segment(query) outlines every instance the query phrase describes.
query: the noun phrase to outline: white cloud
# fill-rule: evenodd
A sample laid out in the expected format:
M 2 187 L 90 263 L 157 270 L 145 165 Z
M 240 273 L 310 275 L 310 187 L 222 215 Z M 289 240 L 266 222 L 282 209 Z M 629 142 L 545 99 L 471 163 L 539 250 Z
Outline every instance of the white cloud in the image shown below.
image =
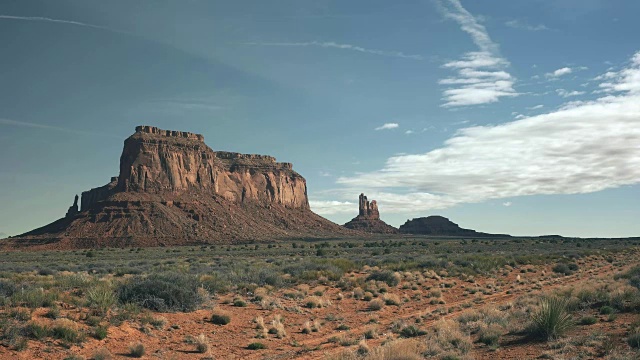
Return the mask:
M 546 77 L 551 78 L 555 78 L 570 74 L 571 73 L 573 72 L 573 69 L 569 67 L 565 67 L 558 69 L 550 73 L 545 74 Z
M 541 104 L 538 105 L 536 105 L 531 107 L 527 107 L 526 109 L 531 110 L 536 110 L 541 109 L 545 106 Z
M 310 200 L 309 203 L 312 210 L 316 213 L 324 215 L 328 215 L 340 213 L 357 213 L 358 209 L 356 204 L 348 201 L 332 201 L 314 200 Z
M 406 135 L 410 134 L 414 134 L 414 131 L 412 130 L 408 130 L 404 132 L 406 133 L 404 134 L 408 134 Z
M 385 130 L 394 129 L 399 127 L 399 124 L 395 123 L 386 123 L 374 129 L 377 130 Z
M 263 46 L 292 47 L 310 47 L 333 48 L 377 55 L 383 56 L 403 58 L 417 60 L 424 60 L 423 56 L 419 55 L 406 54 L 399 51 L 388 51 L 384 50 L 370 49 L 355 45 L 349 44 L 344 44 L 333 42 L 324 42 L 312 41 L 310 42 L 251 42 L 243 43 L 244 45 Z
M 479 50 L 467 53 L 459 60 L 447 62 L 443 67 L 456 71 L 456 76 L 440 80 L 438 84 L 450 86 L 443 93 L 444 107 L 451 107 L 477 105 L 497 102 L 502 97 L 513 97 L 519 95 L 513 88 L 515 79 L 504 69 L 510 65 L 507 60 L 498 55 L 498 46 L 491 40 L 485 27 L 470 13 L 464 8 L 458 0 L 439 0 L 437 3 L 445 17 L 452 19 L 458 23 L 463 31 L 468 33 Z
M 564 89 L 556 89 L 556 93 L 561 96 L 566 98 L 569 97 L 577 96 L 585 94 L 585 92 L 583 91 L 568 91 Z
M 377 171 L 339 178 L 337 184 L 344 186 L 340 191 L 346 194 L 365 192 L 385 206 L 385 212 L 407 213 L 449 207 L 457 204 L 480 202 L 487 200 L 541 194 L 572 194 L 596 192 L 601 190 L 640 183 L 640 52 L 638 52 L 627 67 L 609 76 L 610 80 L 599 85 L 608 94 L 596 100 L 569 103 L 555 111 L 495 126 L 475 126 L 460 130 L 441 147 L 426 153 L 395 156 L 388 159 L 385 166 Z
M 512 202 L 504 202 L 502 205 L 506 207 L 510 207 L 512 204 Z
M 549 28 L 543 24 L 533 25 L 528 24 L 519 20 L 511 20 L 506 22 L 505 21 L 505 25 L 512 28 L 525 30 L 532 31 L 536 31 L 549 30 Z

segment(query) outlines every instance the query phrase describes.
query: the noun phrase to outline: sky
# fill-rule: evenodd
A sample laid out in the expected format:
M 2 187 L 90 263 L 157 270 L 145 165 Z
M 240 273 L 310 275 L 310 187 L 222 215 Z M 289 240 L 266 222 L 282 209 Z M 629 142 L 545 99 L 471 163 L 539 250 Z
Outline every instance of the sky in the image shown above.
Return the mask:
M 294 169 L 306 178 L 311 209 L 337 223 L 345 223 L 357 214 L 358 195 L 362 192 L 378 202 L 382 220 L 397 227 L 409 219 L 431 215 L 444 215 L 463 227 L 493 233 L 595 237 L 640 236 L 640 47 L 638 43 L 640 2 L 632 0 L 504 0 L 482 1 L 459 0 L 381 1 L 374 0 L 186 1 L 9 0 L 0 2 L 0 198 L 0 237 L 19 234 L 63 217 L 75 194 L 105 184 L 116 174 L 124 139 L 142 124 L 203 134 L 211 149 L 271 155 L 294 164 Z

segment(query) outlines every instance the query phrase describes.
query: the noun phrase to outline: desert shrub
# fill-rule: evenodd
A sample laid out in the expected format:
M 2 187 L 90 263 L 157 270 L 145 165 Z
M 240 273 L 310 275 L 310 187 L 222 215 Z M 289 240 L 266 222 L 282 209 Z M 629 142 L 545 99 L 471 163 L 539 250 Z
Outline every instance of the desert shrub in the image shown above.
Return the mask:
M 4 279 L 0 279 L 0 298 L 3 297 L 10 297 L 17 291 L 17 287 L 15 283 L 9 280 Z
M 541 300 L 538 308 L 531 314 L 532 325 L 529 330 L 531 335 L 539 336 L 548 340 L 557 338 L 565 333 L 573 327 L 574 323 L 568 310 L 568 301 L 566 298 L 554 297 L 548 297 Z
M 367 281 L 372 280 L 377 281 L 381 281 L 385 282 L 388 286 L 393 287 L 397 286 L 400 283 L 401 277 L 400 275 L 392 271 L 388 270 L 381 271 L 374 271 L 367 277 Z
M 426 332 L 417 327 L 411 325 L 405 327 L 401 329 L 399 333 L 401 337 L 410 338 L 424 335 L 427 333 Z
M 369 327 L 364 331 L 363 335 L 365 339 L 374 339 L 378 337 L 378 331 L 376 327 Z
M 27 325 L 26 329 L 25 329 L 28 335 L 29 336 L 35 339 L 40 340 L 41 340 L 49 336 L 51 332 L 49 328 L 45 325 L 41 325 L 36 323 L 31 323 Z
M 247 304 L 244 300 L 240 298 L 235 298 L 233 302 L 233 305 L 237 307 L 246 307 L 247 305 Z
M 54 338 L 62 340 L 68 343 L 78 343 L 83 342 L 84 338 L 83 334 L 79 332 L 76 328 L 75 324 L 71 321 L 66 319 L 61 319 L 51 328 L 51 334 Z
M 129 350 L 129 355 L 132 357 L 138 358 L 143 357 L 146 351 L 143 343 L 139 342 L 131 344 L 130 343 Z
M 627 344 L 632 348 L 639 349 L 640 347 L 640 332 L 631 332 L 628 336 L 627 340 Z
M 203 334 L 200 334 L 199 336 L 195 338 L 196 351 L 199 353 L 207 353 L 209 350 L 209 341 L 207 337 Z
M 401 303 L 401 301 L 397 294 L 385 294 L 383 297 L 384 301 L 386 305 L 392 305 L 399 306 Z
M 427 334 L 426 341 L 427 350 L 424 352 L 425 357 L 431 357 L 449 355 L 453 355 L 454 356 L 467 354 L 472 349 L 472 343 L 468 335 L 464 334 L 456 323 L 451 320 L 441 320 L 434 325 L 434 331 Z
M 37 288 L 30 288 L 22 291 L 16 292 L 11 296 L 13 304 L 22 304 L 30 308 L 47 307 L 52 306 L 58 298 L 58 292 L 47 292 L 41 289 Z
M 230 315 L 225 312 L 219 311 L 212 313 L 211 321 L 213 324 L 220 325 L 226 325 L 230 323 L 231 319 Z
M 198 277 L 176 273 L 163 273 L 161 274 L 153 274 L 147 277 L 137 276 L 120 285 L 117 291 L 119 300 L 124 303 L 133 303 L 145 308 L 156 311 L 191 311 L 195 310 L 204 302 L 205 298 L 199 290 L 199 284 Z
M 108 326 L 97 326 L 93 331 L 93 337 L 98 340 L 102 340 L 106 338 L 108 335 Z
M 374 299 L 370 301 L 368 305 L 368 309 L 372 311 L 376 311 L 380 310 L 384 307 L 385 303 L 383 300 L 379 299 Z
M 100 284 L 102 285 L 95 286 L 87 290 L 86 295 L 86 299 L 89 306 L 97 310 L 102 314 L 104 314 L 117 302 L 117 297 L 115 293 L 111 287 L 107 284 Z
M 597 319 L 593 316 L 586 316 L 584 317 L 583 317 L 577 322 L 581 325 L 592 325 L 596 323 L 597 321 Z
M 271 327 L 268 332 L 275 335 L 278 338 L 282 338 L 286 337 L 287 334 L 284 325 L 282 321 L 282 317 L 280 315 L 276 315 L 272 321 L 271 323 Z
M 552 269 L 553 272 L 558 273 L 565 275 L 570 275 L 572 274 L 579 269 L 578 265 L 574 263 L 557 263 Z
M 483 343 L 488 346 L 497 347 L 499 343 L 500 338 L 503 333 L 503 329 L 499 326 L 494 324 L 481 328 L 479 334 L 479 341 Z
M 599 310 L 599 313 L 603 315 L 609 315 L 615 313 L 615 309 L 613 307 L 605 305 L 606 306 L 602 306 Z
M 628 279 L 630 285 L 640 289 L 640 266 L 636 266 L 625 273 L 617 275 L 613 278 L 616 279 L 616 280 L 620 278 Z
M 336 326 L 336 330 L 343 331 L 349 330 L 351 328 L 348 325 L 344 324 L 340 324 L 337 328 Z
M 254 342 L 247 345 L 247 349 L 252 350 L 256 350 L 265 349 L 266 347 L 267 346 L 262 343 L 258 342 Z
M 99 348 L 93 353 L 92 358 L 95 360 L 110 360 L 112 359 L 112 355 L 108 349 L 104 348 Z

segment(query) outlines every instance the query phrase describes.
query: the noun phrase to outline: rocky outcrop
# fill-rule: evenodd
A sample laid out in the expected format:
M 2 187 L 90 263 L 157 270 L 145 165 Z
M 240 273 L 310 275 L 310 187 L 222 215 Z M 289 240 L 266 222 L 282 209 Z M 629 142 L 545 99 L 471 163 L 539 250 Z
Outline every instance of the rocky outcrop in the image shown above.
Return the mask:
M 138 126 L 135 133 L 125 140 L 120 162 L 120 174 L 105 185 L 82 193 L 80 210 L 76 200 L 65 218 L 15 238 L 17 242 L 36 244 L 49 248 L 63 248 L 105 246 L 137 246 L 176 245 L 201 242 L 220 243 L 287 238 L 320 238 L 349 235 L 349 231 L 311 212 L 307 196 L 306 180 L 293 169 L 292 164 L 278 162 L 271 156 L 214 151 L 205 144 L 203 135 L 186 132 L 163 130 L 149 126 Z
M 397 233 L 399 230 L 391 226 L 380 220 L 380 216 L 376 200 L 369 202 L 366 196 L 361 193 L 359 197 L 359 215 L 343 225 L 349 229 L 362 231 L 370 233 L 383 233 L 390 234 Z
M 415 218 L 411 220 L 407 220 L 399 229 L 401 233 L 425 235 L 446 236 L 486 237 L 509 237 L 509 235 L 499 234 L 489 234 L 461 228 L 446 217 L 438 216 L 430 216 L 426 217 Z
M 73 217 L 75 215 L 79 213 L 78 202 L 78 195 L 75 195 L 74 202 L 69 208 L 65 216 L 67 218 Z

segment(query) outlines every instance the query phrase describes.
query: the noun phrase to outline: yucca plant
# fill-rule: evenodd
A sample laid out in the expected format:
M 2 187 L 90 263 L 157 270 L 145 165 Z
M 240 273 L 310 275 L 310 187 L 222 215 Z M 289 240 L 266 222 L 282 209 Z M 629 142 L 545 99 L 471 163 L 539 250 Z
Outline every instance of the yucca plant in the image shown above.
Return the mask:
M 562 335 L 572 328 L 575 324 L 568 309 L 568 300 L 564 298 L 554 297 L 548 297 L 542 299 L 537 310 L 533 312 L 531 318 L 533 325 L 531 330 L 534 334 L 542 337 L 548 340 L 554 339 Z

